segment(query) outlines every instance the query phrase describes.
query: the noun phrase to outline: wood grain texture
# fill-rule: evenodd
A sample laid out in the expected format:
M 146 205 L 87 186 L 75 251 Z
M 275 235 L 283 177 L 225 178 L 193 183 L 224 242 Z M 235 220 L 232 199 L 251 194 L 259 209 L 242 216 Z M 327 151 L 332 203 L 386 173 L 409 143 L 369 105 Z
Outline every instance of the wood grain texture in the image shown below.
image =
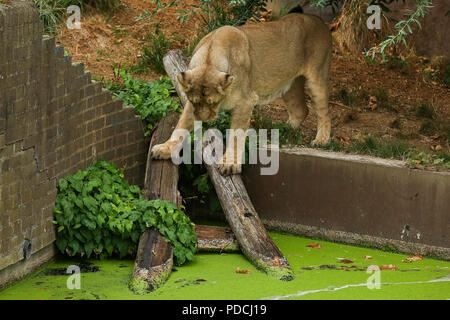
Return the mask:
M 196 225 L 194 228 L 198 238 L 198 250 L 206 252 L 239 252 L 239 244 L 233 232 L 230 228 L 214 226 Z
M 143 293 L 154 290 L 161 286 L 167 279 L 170 275 L 173 264 L 173 246 L 165 241 L 161 234 L 156 229 L 147 229 L 141 236 L 139 241 L 132 279 L 130 283 L 130 288 L 136 293 Z M 153 145 L 165 142 L 170 136 L 178 120 L 178 114 L 171 113 L 157 124 L 152 136 L 147 160 L 143 194 L 144 198 L 151 200 L 157 199 L 168 200 L 178 205 L 178 192 L 177 188 L 178 180 L 178 167 L 173 164 L 170 160 L 152 160 L 150 156 L 150 151 Z

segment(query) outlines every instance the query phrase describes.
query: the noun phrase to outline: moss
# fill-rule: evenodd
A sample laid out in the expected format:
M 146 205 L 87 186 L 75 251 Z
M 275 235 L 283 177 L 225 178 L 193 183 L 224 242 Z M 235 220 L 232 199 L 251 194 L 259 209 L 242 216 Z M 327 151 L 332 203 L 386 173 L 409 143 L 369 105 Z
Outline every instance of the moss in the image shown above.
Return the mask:
M 134 293 L 140 295 L 145 294 L 151 291 L 150 288 L 149 284 L 144 280 L 139 278 L 131 278 L 128 285 L 129 289 Z
M 290 281 L 294 279 L 294 275 L 291 269 L 292 268 L 280 267 L 270 266 L 265 263 L 261 260 L 256 260 L 249 257 L 248 258 L 256 268 L 262 271 L 268 275 L 279 280 L 286 281 Z

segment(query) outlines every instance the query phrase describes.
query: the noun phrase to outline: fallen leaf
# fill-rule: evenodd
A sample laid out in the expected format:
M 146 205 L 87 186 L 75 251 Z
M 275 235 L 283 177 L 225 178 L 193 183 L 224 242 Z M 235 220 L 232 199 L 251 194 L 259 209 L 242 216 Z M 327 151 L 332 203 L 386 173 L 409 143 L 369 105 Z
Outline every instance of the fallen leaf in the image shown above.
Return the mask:
M 348 259 L 339 259 L 340 264 L 341 263 L 348 264 L 353 263 L 353 261 Z
M 377 109 L 378 109 L 378 102 L 376 97 L 375 96 L 371 96 L 369 102 L 369 109 L 373 111 Z
M 398 267 L 394 265 L 390 264 L 391 265 L 384 265 L 380 266 L 380 270 L 398 270 Z
M 442 150 L 442 146 L 441 145 L 438 145 L 434 146 L 433 150 L 436 151 L 441 151 Z
M 250 270 L 240 270 L 239 266 L 237 269 L 236 267 L 236 273 L 241 274 L 248 274 L 252 271 Z
M 372 256 L 366 255 L 362 257 L 367 260 L 368 259 L 372 259 Z
M 401 261 L 404 263 L 409 263 L 420 260 L 423 260 L 424 258 L 418 254 L 417 254 L 413 256 L 410 256 L 404 260 Z
M 351 265 L 353 266 L 343 266 L 339 267 L 340 270 L 349 271 L 351 269 L 357 269 L 357 266 L 355 265 Z
M 436 140 L 440 138 L 440 135 L 438 134 L 436 134 L 430 137 L 430 138 L 434 140 Z
M 319 244 L 316 244 L 313 243 L 309 244 L 306 246 L 314 249 L 319 249 L 323 247 Z
M 348 147 L 350 145 L 351 139 L 350 137 L 346 136 L 337 136 L 337 139 L 339 139 L 339 141 L 343 146 Z

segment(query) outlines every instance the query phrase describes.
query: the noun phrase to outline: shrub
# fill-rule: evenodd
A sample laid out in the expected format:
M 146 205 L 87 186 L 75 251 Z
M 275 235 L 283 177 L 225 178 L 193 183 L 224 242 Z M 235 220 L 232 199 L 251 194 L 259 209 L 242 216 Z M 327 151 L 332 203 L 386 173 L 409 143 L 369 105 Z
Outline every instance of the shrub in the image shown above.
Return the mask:
M 162 118 L 166 116 L 169 111 L 180 111 L 179 100 L 176 96 L 176 92 L 169 78 L 163 77 L 156 81 L 150 82 L 138 79 L 134 79 L 131 75 L 124 70 L 115 69 L 115 75 L 121 78 L 121 82 L 115 83 L 105 83 L 106 87 L 116 96 L 122 99 L 125 104 L 134 108 L 135 112 L 141 116 L 141 118 L 147 122 L 148 131 L 147 134 L 152 130 L 155 124 Z
M 418 117 L 430 119 L 435 119 L 436 117 L 436 112 L 433 106 L 425 103 L 421 105 L 416 109 L 416 114 Z
M 142 198 L 139 187 L 129 185 L 123 178 L 123 173 L 113 164 L 103 161 L 98 161 L 87 169 L 59 180 L 58 193 L 55 206 L 55 219 L 54 223 L 57 227 L 57 237 L 56 244 L 60 251 L 71 256 L 89 257 L 93 254 L 97 257 L 103 258 L 118 255 L 122 258 L 136 252 L 136 248 L 140 235 L 148 228 L 153 227 L 159 230 L 165 239 L 174 245 L 175 262 L 179 265 L 191 260 L 196 250 L 197 238 L 191 220 L 171 202 L 159 200 L 148 201 Z
M 149 33 L 147 36 L 146 41 L 148 44 L 143 47 L 142 62 L 146 65 L 150 66 L 157 72 L 161 74 L 165 73 L 163 62 L 163 58 L 167 53 L 171 49 L 172 43 L 159 28 L 159 26 L 157 25 L 154 33 Z

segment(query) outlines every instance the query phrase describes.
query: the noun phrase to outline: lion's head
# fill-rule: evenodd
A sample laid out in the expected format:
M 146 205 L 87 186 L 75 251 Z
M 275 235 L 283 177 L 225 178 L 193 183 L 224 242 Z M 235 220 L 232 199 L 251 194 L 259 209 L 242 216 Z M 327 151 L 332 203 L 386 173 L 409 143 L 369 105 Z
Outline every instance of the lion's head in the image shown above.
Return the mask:
M 224 98 L 227 90 L 234 80 L 234 77 L 227 73 L 214 70 L 208 70 L 208 71 L 193 69 L 178 74 L 178 80 L 189 100 L 194 105 L 194 116 L 204 122 L 212 121 L 217 118 L 220 103 Z

